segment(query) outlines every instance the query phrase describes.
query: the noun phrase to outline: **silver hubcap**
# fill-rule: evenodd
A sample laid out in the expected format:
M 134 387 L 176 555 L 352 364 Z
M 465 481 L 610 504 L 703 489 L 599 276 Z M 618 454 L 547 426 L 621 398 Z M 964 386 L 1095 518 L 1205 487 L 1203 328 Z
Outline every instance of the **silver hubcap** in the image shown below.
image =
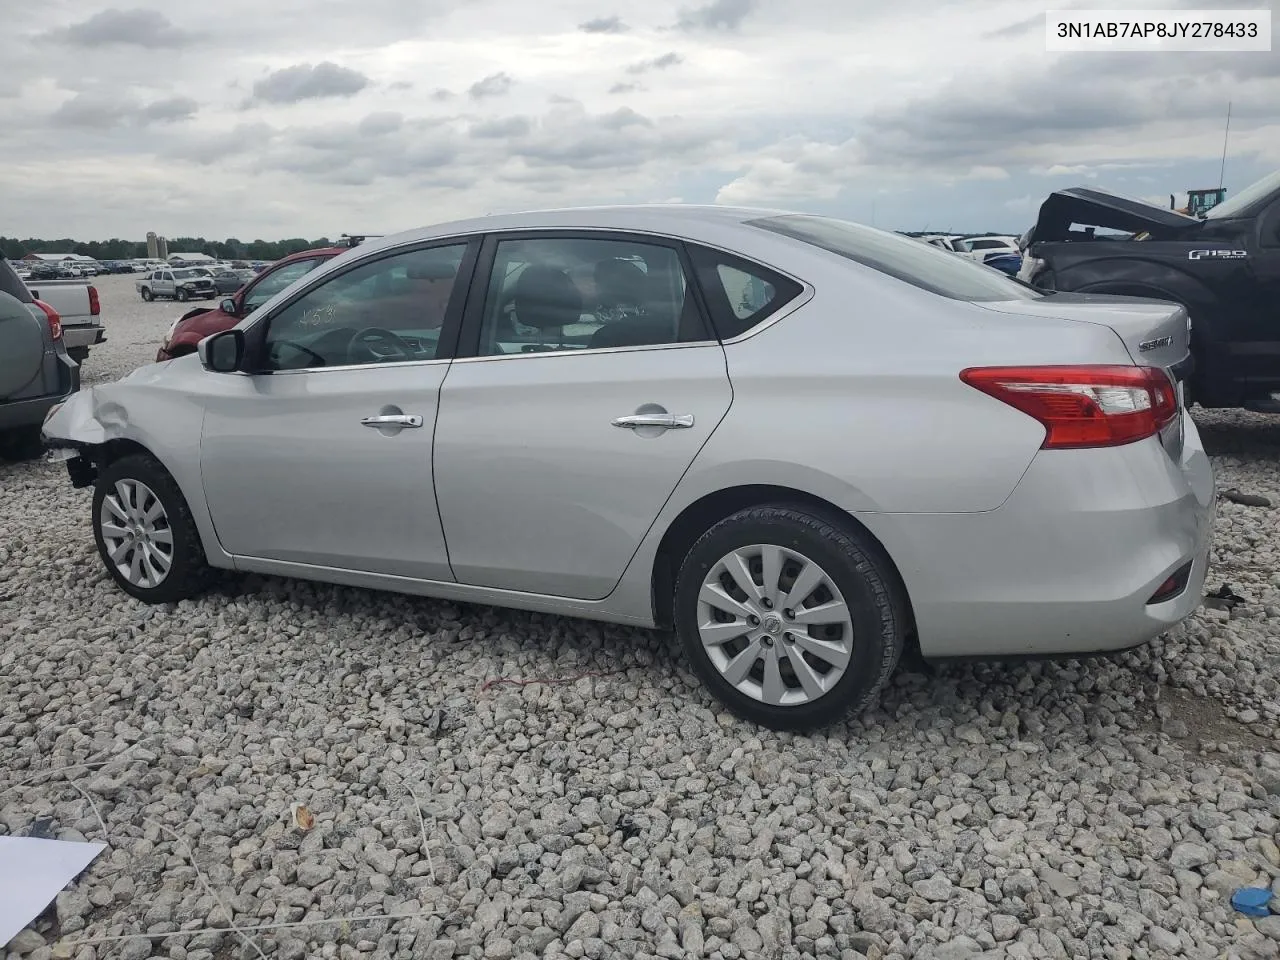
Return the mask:
M 711 568 L 700 590 L 697 615 L 700 638 L 712 663 L 727 681 L 743 694 L 773 706 L 796 706 L 812 702 L 828 693 L 847 671 L 853 646 L 853 627 L 850 612 L 838 586 L 819 565 L 798 552 L 775 545 L 751 545 L 732 551 Z
M 116 482 L 113 491 L 104 496 L 98 520 L 109 561 L 128 582 L 141 588 L 155 588 L 168 576 L 173 562 L 174 541 L 171 527 L 161 501 L 147 485 L 137 480 L 122 479 Z

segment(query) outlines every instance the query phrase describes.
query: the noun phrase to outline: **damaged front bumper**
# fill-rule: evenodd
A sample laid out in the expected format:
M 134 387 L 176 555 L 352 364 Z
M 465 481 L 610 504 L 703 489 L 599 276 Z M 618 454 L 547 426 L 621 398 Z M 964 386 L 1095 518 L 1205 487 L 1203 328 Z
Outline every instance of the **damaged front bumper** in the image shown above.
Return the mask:
M 48 461 L 65 463 L 73 487 L 80 488 L 91 486 L 96 480 L 98 469 L 98 456 L 95 451 L 108 439 L 102 424 L 95 416 L 96 400 L 94 387 L 78 392 L 50 408 L 46 415 L 42 429 L 42 436 Z

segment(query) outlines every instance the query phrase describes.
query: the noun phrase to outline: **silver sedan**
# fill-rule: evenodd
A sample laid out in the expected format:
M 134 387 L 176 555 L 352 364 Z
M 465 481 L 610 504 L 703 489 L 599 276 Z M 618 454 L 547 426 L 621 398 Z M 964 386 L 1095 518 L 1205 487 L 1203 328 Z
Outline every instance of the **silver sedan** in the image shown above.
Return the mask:
M 306 275 L 191 354 L 78 393 L 48 418 L 44 433 L 77 486 L 94 486 L 93 529 L 106 568 L 123 591 L 151 603 L 195 596 L 213 567 L 271 574 L 673 629 L 708 689 L 738 714 L 774 728 L 806 729 L 868 706 L 908 648 L 927 658 L 1081 654 L 1136 646 L 1170 628 L 1197 606 L 1206 570 L 1214 503 L 1211 468 L 1181 397 L 1189 328 L 1184 308 L 1160 301 L 1041 293 L 989 269 L 909 239 L 826 217 L 723 207 L 659 206 L 559 210 L 449 223 L 367 242 Z

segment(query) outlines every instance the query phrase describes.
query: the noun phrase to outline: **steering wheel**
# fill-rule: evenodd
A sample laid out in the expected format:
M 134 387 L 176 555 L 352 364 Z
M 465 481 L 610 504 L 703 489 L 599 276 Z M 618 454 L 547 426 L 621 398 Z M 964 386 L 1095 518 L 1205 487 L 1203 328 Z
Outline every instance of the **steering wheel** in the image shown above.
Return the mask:
M 359 357 L 371 362 L 382 362 L 413 359 L 413 349 L 396 333 L 382 328 L 370 327 L 358 331 L 347 344 L 347 354 L 353 362 Z

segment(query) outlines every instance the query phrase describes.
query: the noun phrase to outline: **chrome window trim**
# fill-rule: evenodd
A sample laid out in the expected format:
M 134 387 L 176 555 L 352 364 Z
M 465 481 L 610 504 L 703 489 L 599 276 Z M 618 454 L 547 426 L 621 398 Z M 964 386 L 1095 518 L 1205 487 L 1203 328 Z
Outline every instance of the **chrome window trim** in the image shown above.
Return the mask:
M 398 368 L 446 364 L 453 362 L 449 359 L 432 359 L 426 360 L 375 362 L 360 364 L 348 364 L 325 367 L 311 367 L 282 370 L 263 371 L 253 374 L 244 374 L 248 376 L 282 376 L 311 373 L 346 372 L 358 370 Z
M 713 339 L 700 341 L 612 347 L 606 348 L 590 348 L 532 352 L 527 353 L 492 355 L 456 358 L 453 363 L 467 363 L 586 355 L 591 356 L 606 354 L 629 353 L 649 351 L 700 348 L 720 345 L 719 341 Z

